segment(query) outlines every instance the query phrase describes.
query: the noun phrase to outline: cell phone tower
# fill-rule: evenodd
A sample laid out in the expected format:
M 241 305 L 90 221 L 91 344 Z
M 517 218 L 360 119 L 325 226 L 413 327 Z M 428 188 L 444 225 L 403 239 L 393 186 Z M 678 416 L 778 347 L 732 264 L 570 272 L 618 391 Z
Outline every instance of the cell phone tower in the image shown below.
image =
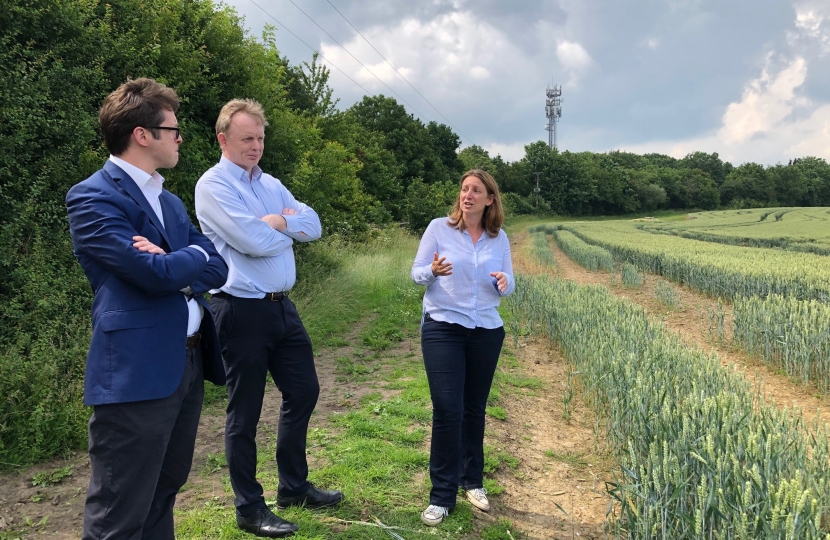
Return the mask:
M 557 124 L 562 113 L 562 109 L 561 105 L 563 100 L 561 98 L 562 92 L 561 85 L 555 85 L 551 88 L 549 85 L 546 90 L 546 105 L 545 109 L 548 123 L 545 127 L 549 134 L 549 146 L 552 150 L 557 148 Z

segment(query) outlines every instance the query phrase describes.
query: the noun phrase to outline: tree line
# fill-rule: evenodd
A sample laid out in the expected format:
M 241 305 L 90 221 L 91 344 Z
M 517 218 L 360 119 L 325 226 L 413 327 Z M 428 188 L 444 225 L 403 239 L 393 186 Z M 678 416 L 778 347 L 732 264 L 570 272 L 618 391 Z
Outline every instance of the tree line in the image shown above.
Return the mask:
M 514 213 L 551 213 L 578 216 L 626 214 L 659 210 L 712 210 L 718 208 L 734 209 L 785 206 L 830 206 L 830 165 L 822 158 L 804 157 L 784 165 L 763 166 L 755 163 L 745 163 L 736 167 L 720 159 L 718 153 L 693 152 L 681 159 L 661 154 L 640 155 L 619 151 L 605 153 L 556 151 L 540 140 L 525 147 L 525 157 L 515 162 L 506 162 L 499 156 L 492 158 L 485 149 L 475 146 L 467 147 L 458 153 L 465 167 L 479 166 L 493 173 L 506 193 L 507 207 Z M 538 204 L 535 191 L 537 174 L 539 181 Z
M 207 0 L 14 0 L 0 11 L 0 294 L 4 300 L 0 305 L 0 468 L 28 463 L 84 445 L 88 411 L 82 407 L 82 381 L 90 328 L 89 311 L 92 294 L 72 252 L 63 200 L 69 187 L 96 171 L 108 156 L 97 128 L 97 112 L 104 97 L 128 78 L 152 77 L 176 89 L 182 101 L 178 116 L 184 138 L 177 167 L 163 172 L 166 188 L 180 196 L 192 213 L 195 181 L 221 156 L 213 128 L 220 107 L 231 98 L 252 97 L 264 105 L 269 121 L 261 167 L 281 179 L 298 199 L 311 205 L 320 215 L 325 234 L 361 242 L 376 228 L 400 223 L 419 233 L 431 219 L 445 212 L 455 196 L 460 174 L 475 166 L 492 172 L 503 188 L 508 213 L 619 214 L 663 208 L 715 208 L 721 206 L 830 205 L 830 168 L 823 160 L 805 157 L 792 166 L 729 165 L 713 154 L 695 153 L 681 160 L 655 154 L 643 156 L 619 152 L 602 154 L 551 151 L 542 141 L 527 146 L 523 159 L 510 163 L 475 146 L 460 150 L 461 140 L 446 124 L 420 122 L 392 97 L 368 96 L 345 110 L 338 110 L 326 69 L 315 57 L 294 66 L 276 49 L 273 28 L 252 37 L 232 8 Z M 539 203 L 537 207 L 534 173 L 539 173 Z M 299 259 L 311 257 L 301 249 Z

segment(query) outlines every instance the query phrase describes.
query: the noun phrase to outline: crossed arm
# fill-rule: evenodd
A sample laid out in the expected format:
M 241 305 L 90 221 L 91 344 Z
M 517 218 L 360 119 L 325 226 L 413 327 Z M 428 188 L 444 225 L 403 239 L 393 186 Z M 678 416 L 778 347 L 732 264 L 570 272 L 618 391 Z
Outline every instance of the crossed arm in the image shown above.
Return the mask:
M 144 290 L 149 294 L 168 294 L 191 285 L 195 292 L 210 290 L 216 282 L 221 287 L 227 276 L 227 266 L 210 241 L 190 224 L 187 247 L 168 253 L 137 232 L 118 200 L 111 194 L 93 187 L 80 185 L 72 188 L 66 198 L 71 233 L 78 253 L 89 257 L 110 273 Z
M 269 214 L 259 218 L 251 212 L 238 194 L 220 179 L 212 178 L 203 178 L 196 186 L 196 208 L 199 221 L 216 234 L 233 249 L 243 254 L 254 257 L 264 257 L 280 255 L 292 246 L 294 240 L 305 242 L 320 238 L 322 232 L 319 217 L 309 206 L 299 202 L 282 186 L 283 214 Z

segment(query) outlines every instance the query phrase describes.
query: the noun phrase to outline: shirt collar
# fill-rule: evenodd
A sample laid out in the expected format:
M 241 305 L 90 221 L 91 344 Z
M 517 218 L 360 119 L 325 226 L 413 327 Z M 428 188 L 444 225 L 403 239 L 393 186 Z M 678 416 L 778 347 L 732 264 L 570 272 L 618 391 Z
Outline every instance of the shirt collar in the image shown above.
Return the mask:
M 114 155 L 110 155 L 108 159 L 127 173 L 140 189 L 144 189 L 147 185 L 149 183 L 158 190 L 162 189 L 164 178 L 156 171 L 151 175 L 139 168 Z
M 262 174 L 261 168 L 257 165 L 254 166 L 253 171 L 253 175 L 249 176 L 247 171 L 244 168 L 240 167 L 228 159 L 224 155 L 221 156 L 219 164 L 222 169 L 234 178 L 250 183 L 259 179 Z

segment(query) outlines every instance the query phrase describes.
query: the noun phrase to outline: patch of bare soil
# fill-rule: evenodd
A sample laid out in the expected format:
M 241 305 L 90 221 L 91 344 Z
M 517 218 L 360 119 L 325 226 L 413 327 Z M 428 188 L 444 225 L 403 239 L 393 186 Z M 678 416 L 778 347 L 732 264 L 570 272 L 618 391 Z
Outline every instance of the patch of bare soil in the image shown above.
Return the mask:
M 78 454 L 62 459 L 53 459 L 32 467 L 24 468 L 0 476 L 0 534 L 7 534 L 11 538 L 12 531 L 39 537 L 66 540 L 79 538 L 82 524 L 83 506 L 88 485 L 89 469 L 89 461 L 86 453 Z M 33 478 L 37 475 L 48 475 L 69 466 L 69 475 L 56 485 L 46 487 L 33 485 Z
M 496 481 L 506 489 L 501 495 L 492 498 L 495 507 L 491 512 L 494 517 L 506 517 L 529 539 L 611 538 L 603 529 L 609 498 L 605 492 L 605 482 L 612 479 L 613 462 L 605 458 L 593 429 L 594 416 L 577 397 L 570 403 L 567 421 L 564 396 L 571 394 L 568 388 L 568 363 L 558 350 L 551 350 L 546 340 L 533 340 L 512 348 L 518 358 L 523 375 L 542 381 L 542 389 L 503 395 L 500 404 L 504 404 L 508 419 L 501 421 L 488 417 L 485 443 L 518 459 L 518 466 L 514 469 L 503 465 L 496 474 Z
M 795 382 L 785 375 L 730 345 L 732 320 L 730 303 L 719 306 L 718 301 L 684 286 L 678 285 L 652 274 L 646 274 L 644 284 L 636 288 L 623 287 L 620 278 L 604 271 L 590 271 L 573 262 L 552 240 L 551 245 L 561 277 L 582 284 L 604 284 L 616 295 L 627 298 L 645 308 L 650 314 L 663 320 L 667 327 L 678 334 L 688 345 L 707 351 L 714 351 L 721 359 L 723 365 L 730 366 L 743 373 L 753 386 L 758 387 L 764 396 L 781 406 L 801 409 L 808 420 L 817 414 L 824 423 L 830 422 L 830 397 L 821 395 L 816 388 Z M 669 309 L 657 299 L 656 291 L 659 283 L 661 287 L 669 287 L 674 290 L 679 301 L 677 308 Z M 719 339 L 716 330 L 717 322 L 712 319 L 722 312 L 724 333 Z

